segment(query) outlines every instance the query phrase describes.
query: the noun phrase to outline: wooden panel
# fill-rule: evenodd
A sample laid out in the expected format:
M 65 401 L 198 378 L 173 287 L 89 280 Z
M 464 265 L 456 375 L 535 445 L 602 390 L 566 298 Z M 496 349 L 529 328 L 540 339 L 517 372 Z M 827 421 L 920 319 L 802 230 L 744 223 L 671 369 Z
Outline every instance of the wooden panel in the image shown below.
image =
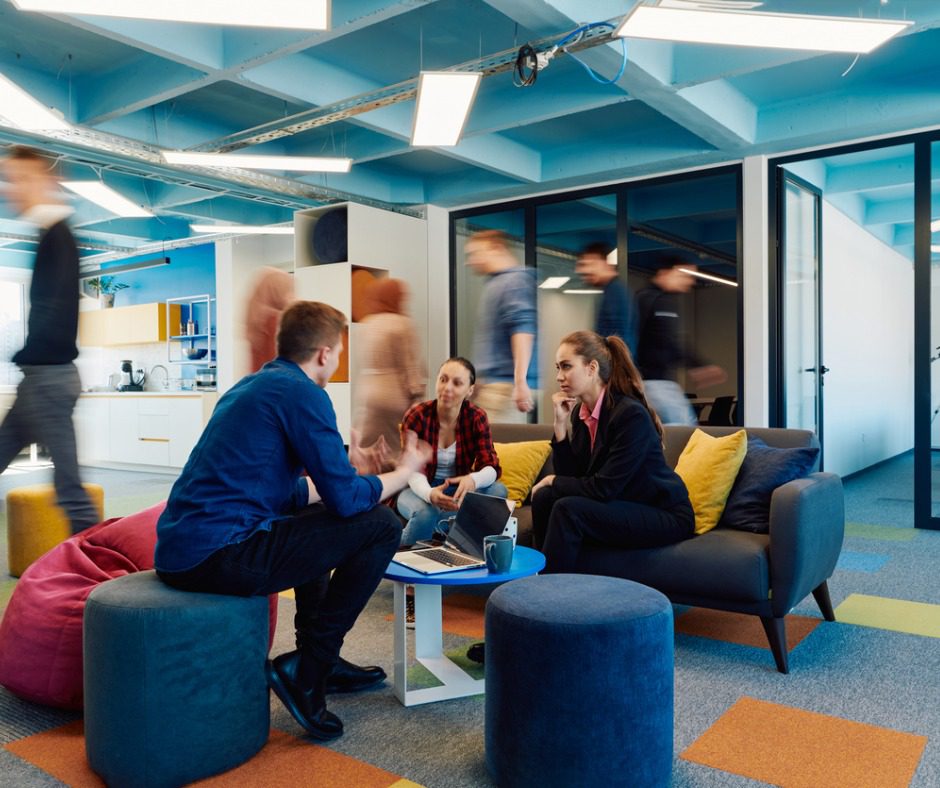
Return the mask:
M 83 312 L 79 316 L 79 342 L 81 346 L 116 346 L 134 344 L 153 343 L 166 341 L 167 331 L 166 304 L 161 302 Z M 170 304 L 170 326 L 179 326 L 180 308 L 178 304 Z

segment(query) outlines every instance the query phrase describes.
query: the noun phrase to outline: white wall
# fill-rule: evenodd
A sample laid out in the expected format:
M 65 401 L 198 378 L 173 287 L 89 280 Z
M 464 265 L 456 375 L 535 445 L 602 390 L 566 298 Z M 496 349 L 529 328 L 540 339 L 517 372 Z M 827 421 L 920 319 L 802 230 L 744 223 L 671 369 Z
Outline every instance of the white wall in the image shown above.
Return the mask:
M 217 353 L 217 387 L 221 393 L 229 388 L 249 371 L 250 353 L 245 334 L 245 307 L 256 280 L 256 273 L 259 268 L 269 266 L 293 271 L 294 239 L 290 236 L 244 236 L 216 243 Z
M 824 469 L 846 475 L 913 448 L 913 263 L 891 249 L 824 200 L 823 205 L 823 362 L 830 370 L 824 378 Z

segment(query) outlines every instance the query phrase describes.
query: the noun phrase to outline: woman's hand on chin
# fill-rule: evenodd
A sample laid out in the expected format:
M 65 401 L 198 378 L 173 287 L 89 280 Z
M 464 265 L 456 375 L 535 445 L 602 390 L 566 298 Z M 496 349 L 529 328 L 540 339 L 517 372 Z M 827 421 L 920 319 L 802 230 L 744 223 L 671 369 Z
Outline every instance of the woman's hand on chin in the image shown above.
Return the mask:
M 534 485 L 531 491 L 531 495 L 533 498 L 537 491 L 544 487 L 551 487 L 555 477 L 555 474 L 551 474 L 546 476 Z
M 567 424 L 577 400 L 564 391 L 559 391 L 554 393 L 552 397 L 554 421 L 556 425 L 563 424 Z

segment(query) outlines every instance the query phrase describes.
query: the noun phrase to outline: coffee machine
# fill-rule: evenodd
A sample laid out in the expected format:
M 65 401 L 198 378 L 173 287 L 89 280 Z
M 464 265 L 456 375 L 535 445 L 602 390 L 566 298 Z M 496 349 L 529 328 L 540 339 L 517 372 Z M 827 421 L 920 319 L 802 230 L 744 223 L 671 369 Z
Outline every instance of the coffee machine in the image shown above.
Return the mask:
M 127 392 L 139 392 L 143 391 L 143 386 L 146 376 L 142 369 L 134 370 L 131 360 L 122 360 L 121 365 L 120 384 L 119 382 L 118 391 Z

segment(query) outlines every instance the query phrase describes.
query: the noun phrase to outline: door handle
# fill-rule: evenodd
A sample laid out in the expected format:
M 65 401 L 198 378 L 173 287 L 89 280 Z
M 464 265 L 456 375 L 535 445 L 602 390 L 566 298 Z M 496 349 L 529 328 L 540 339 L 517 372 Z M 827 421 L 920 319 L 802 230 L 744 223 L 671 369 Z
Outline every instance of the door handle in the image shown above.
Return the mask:
M 818 372 L 821 376 L 829 372 L 831 369 L 821 364 L 818 368 L 814 367 L 806 368 L 802 371 L 813 372 Z

